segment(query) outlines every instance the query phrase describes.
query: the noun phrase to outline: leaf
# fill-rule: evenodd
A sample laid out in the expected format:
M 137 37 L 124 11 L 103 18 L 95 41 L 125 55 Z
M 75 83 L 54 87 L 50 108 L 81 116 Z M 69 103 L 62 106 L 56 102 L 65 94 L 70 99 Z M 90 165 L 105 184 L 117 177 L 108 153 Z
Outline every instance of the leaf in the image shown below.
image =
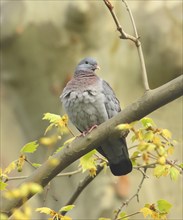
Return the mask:
M 145 133 L 143 137 L 144 140 L 148 142 L 148 141 L 152 141 L 154 136 L 154 133 L 151 131 L 149 131 Z
M 121 212 L 118 217 L 120 218 L 118 219 L 128 220 L 129 218 L 127 216 L 126 212 Z
M 162 199 L 157 201 L 157 206 L 160 212 L 163 213 L 169 213 L 170 210 L 172 206 L 172 204 L 171 204 L 165 200 Z
M 164 165 L 166 162 L 166 158 L 163 156 L 162 156 L 158 158 L 158 163 L 162 165 Z
M 151 216 L 152 216 L 152 212 L 153 212 L 150 208 L 146 207 L 144 207 L 140 209 L 140 211 L 143 215 L 145 219 L 148 215 Z
M 6 169 L 5 167 L 4 174 L 8 174 L 13 170 L 16 168 L 16 161 L 12 161 L 8 166 Z
M 63 207 L 58 211 L 61 212 L 67 212 L 71 210 L 76 206 L 74 205 L 68 205 Z
M 42 208 L 37 208 L 35 211 L 46 214 L 51 215 L 51 214 L 53 211 L 53 210 L 47 207 L 40 207 Z
M 3 220 L 8 220 L 8 216 L 2 213 L 0 213 L 0 219 Z
M 174 146 L 170 146 L 167 150 L 168 155 L 172 155 L 174 152 Z
M 130 124 L 120 124 L 116 126 L 116 129 L 119 130 L 129 130 L 131 128 Z
M 40 145 L 36 142 L 38 141 L 32 141 L 34 142 L 30 142 L 23 146 L 21 150 L 19 151 L 22 153 L 32 153 L 36 151 L 38 146 Z
M 32 167 L 33 166 L 36 168 L 40 167 L 42 164 L 34 163 L 32 163 Z
M 167 129 L 162 129 L 161 133 L 163 137 L 168 138 L 166 139 L 171 139 L 172 135 L 170 131 Z
M 151 127 L 156 126 L 154 122 L 151 118 L 145 117 L 144 118 L 140 120 L 142 124 L 145 128 L 147 128 Z
M 180 174 L 180 173 L 175 167 L 171 167 L 170 170 L 170 178 L 174 181 L 176 181 L 178 178 Z
M 96 167 L 95 158 L 93 157 L 96 152 L 96 150 L 92 150 L 92 151 L 88 153 L 82 157 L 80 158 L 80 162 L 81 163 L 78 165 L 82 167 L 82 171 L 85 172 L 86 170 L 95 169 L 96 169 Z
M 61 119 L 61 116 L 59 115 L 54 114 L 50 113 L 45 113 L 43 118 L 41 119 L 46 120 L 47 120 L 51 123 L 53 123 Z
M 157 165 L 154 169 L 154 170 L 153 174 L 158 178 L 161 176 L 167 176 L 169 174 L 170 170 L 170 165 Z
M 0 182 L 0 189 L 1 191 L 6 189 L 7 183 L 5 183 L 1 181 Z
M 72 220 L 72 218 L 68 216 L 61 216 L 61 220 Z M 60 218 L 59 217 L 59 219 L 60 219 Z

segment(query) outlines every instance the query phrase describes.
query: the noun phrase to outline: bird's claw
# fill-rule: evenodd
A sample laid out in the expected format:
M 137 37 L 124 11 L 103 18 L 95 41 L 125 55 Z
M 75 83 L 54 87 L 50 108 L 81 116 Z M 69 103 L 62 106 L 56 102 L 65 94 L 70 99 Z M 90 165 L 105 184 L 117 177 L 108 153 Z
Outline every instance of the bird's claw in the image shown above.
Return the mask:
M 85 131 L 81 133 L 78 137 L 84 137 L 88 134 L 93 130 L 99 126 L 97 125 L 93 125 L 90 129 Z

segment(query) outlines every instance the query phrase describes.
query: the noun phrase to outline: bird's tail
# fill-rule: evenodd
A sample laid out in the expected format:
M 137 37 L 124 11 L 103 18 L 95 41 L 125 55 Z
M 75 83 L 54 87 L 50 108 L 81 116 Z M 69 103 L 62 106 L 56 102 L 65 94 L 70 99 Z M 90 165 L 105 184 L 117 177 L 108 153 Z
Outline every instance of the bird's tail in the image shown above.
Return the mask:
M 126 158 L 122 160 L 119 163 L 115 164 L 109 163 L 110 169 L 113 174 L 113 175 L 118 176 L 126 175 L 127 174 L 131 172 L 132 170 L 132 164 L 129 158 Z
M 101 147 L 97 148 L 97 149 L 102 155 L 108 159 L 110 168 L 113 175 L 118 176 L 126 175 L 132 171 L 132 164 L 130 159 L 129 158 L 128 150 L 127 146 L 126 141 L 124 138 L 120 138 L 116 139 L 110 138 L 110 140 L 106 140 L 102 145 Z

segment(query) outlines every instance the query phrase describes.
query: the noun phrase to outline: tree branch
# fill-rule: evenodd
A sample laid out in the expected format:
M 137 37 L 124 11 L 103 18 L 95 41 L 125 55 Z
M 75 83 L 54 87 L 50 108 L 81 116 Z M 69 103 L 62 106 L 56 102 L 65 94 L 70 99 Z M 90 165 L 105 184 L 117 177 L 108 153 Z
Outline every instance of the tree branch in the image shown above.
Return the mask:
M 133 195 L 128 199 L 124 202 L 122 204 L 118 209 L 115 215 L 114 220 L 118 220 L 118 217 L 122 209 L 129 204 L 129 202 L 135 198 L 136 196 L 138 203 L 139 201 L 139 193 L 141 189 L 144 182 L 145 178 L 147 178 L 146 172 L 146 168 L 144 168 L 144 172 L 143 170 L 142 175 L 143 175 L 141 180 L 137 188 L 137 190 L 135 194 Z
M 92 150 L 98 146 L 110 136 L 120 136 L 121 132 L 117 129 L 114 128 L 121 123 L 130 123 L 134 121 L 138 120 L 157 109 L 166 104 L 174 100 L 183 95 L 183 80 L 182 75 L 158 88 L 151 90 L 147 92 L 139 99 L 135 102 L 131 104 L 118 114 L 104 123 L 100 125 L 90 133 L 84 137 L 78 137 L 61 151 L 51 157 L 40 167 L 36 170 L 24 181 L 21 183 L 26 183 L 33 182 L 37 183 L 44 187 L 58 174 L 72 163 L 78 159 L 85 154 Z M 10 200 L 3 198 L 1 202 L 1 212 L 8 214 L 10 216 L 13 208 L 20 207 L 23 203 L 21 198 Z M 35 194 L 30 192 L 27 199 L 31 198 Z
M 99 164 L 97 167 L 96 174 L 93 178 L 93 176 L 89 175 L 84 178 L 84 179 L 80 181 L 78 186 L 73 194 L 69 200 L 66 204 L 66 206 L 68 205 L 72 205 L 76 200 L 82 192 L 88 185 L 90 182 L 94 180 L 94 178 L 97 178 L 95 177 L 99 175 L 98 174 L 102 171 L 104 167 L 103 166 L 99 166 Z M 64 215 L 68 212 L 65 211 L 60 214 Z
M 135 35 L 135 37 L 126 33 L 122 28 L 116 15 L 113 9 L 115 9 L 109 0 L 103 0 L 105 4 L 109 10 L 111 14 L 116 25 L 117 29 L 120 33 L 121 34 L 120 37 L 122 39 L 126 39 L 130 40 L 135 43 L 138 53 L 142 70 L 142 77 L 145 90 L 146 91 L 150 90 L 148 80 L 147 73 L 146 69 L 145 62 L 142 49 L 141 42 L 140 42 L 137 30 L 133 16 L 131 11 L 130 8 L 125 0 L 122 0 L 122 1 L 125 5 L 130 17 L 130 21 L 131 20 Z

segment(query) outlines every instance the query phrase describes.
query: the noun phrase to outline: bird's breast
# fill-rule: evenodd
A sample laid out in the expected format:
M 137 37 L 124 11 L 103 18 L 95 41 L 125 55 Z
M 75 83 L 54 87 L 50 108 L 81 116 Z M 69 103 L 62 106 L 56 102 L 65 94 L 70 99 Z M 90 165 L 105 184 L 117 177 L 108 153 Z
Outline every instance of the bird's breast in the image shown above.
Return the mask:
M 102 123 L 108 119 L 108 116 L 105 108 L 104 101 L 104 94 L 99 91 L 94 90 L 88 87 L 88 89 L 83 91 L 81 90 L 73 90 L 66 95 L 62 99 L 65 109 L 69 117 L 72 122 L 80 131 L 84 131 L 89 129 L 90 128 L 94 125 L 98 125 Z

